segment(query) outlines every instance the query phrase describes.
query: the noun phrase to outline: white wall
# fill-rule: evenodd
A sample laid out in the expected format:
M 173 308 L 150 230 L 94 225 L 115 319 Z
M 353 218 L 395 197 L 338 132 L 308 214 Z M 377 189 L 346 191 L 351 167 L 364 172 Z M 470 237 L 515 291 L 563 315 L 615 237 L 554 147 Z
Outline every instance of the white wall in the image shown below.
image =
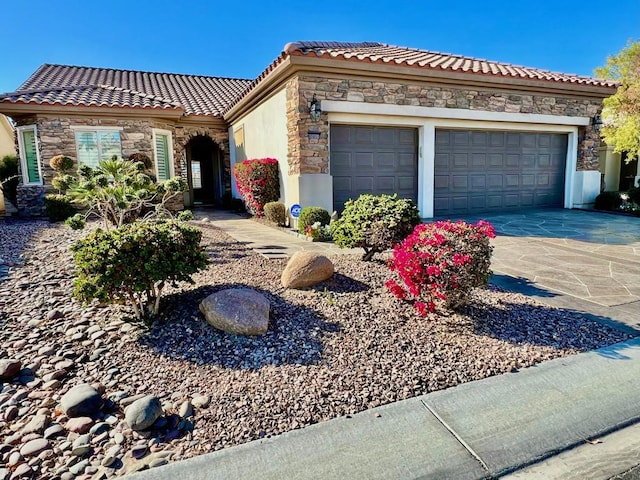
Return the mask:
M 281 199 L 287 206 L 288 190 L 287 174 L 289 169 L 287 159 L 288 149 L 288 142 L 286 118 L 286 92 L 283 88 L 244 116 L 234 122 L 229 129 L 229 134 L 231 165 L 232 170 L 236 161 L 241 161 L 245 159 L 274 158 L 279 160 Z M 244 133 L 244 145 L 236 145 L 236 135 L 241 129 Z M 235 183 L 232 174 L 232 191 L 234 197 L 239 197 Z

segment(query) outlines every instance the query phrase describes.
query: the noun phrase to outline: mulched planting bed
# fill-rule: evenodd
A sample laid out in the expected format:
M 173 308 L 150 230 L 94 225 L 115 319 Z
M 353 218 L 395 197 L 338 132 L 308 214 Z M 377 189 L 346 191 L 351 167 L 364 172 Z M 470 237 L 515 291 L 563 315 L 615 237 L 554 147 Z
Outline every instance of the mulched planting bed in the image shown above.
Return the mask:
M 79 235 L 65 227 L 38 222 L 0 222 L 0 259 L 10 267 L 8 277 L 0 272 L 0 357 L 22 360 L 22 375 L 0 389 L 0 463 L 42 478 L 105 478 L 228 447 L 466 382 L 513 371 L 547 360 L 623 341 L 631 337 L 583 318 L 577 313 L 547 307 L 521 295 L 489 288 L 476 291 L 472 304 L 462 312 L 432 319 L 420 318 L 412 307 L 394 298 L 383 285 L 390 275 L 383 261 L 363 263 L 358 256 L 335 256 L 335 278 L 308 290 L 284 290 L 279 281 L 286 260 L 268 260 L 247 249 L 208 222 L 193 222 L 204 231 L 203 242 L 213 261 L 208 270 L 194 276 L 196 283 L 168 291 L 160 317 L 150 330 L 123 321 L 128 312 L 120 307 L 81 306 L 71 297 L 73 268 L 68 247 Z M 47 415 L 47 427 L 65 426 L 67 419 L 58 409 L 60 397 L 78 383 L 95 383 L 111 402 L 111 410 L 92 420 L 109 424 L 105 434 L 94 434 L 90 451 L 81 459 L 71 453 L 78 434 L 62 429 L 40 455 L 23 459 L 19 448 L 39 433 L 24 434 L 24 427 L 36 414 Z M 248 286 L 266 295 L 272 305 L 268 334 L 254 338 L 229 336 L 206 324 L 197 306 L 211 292 L 234 286 Z M 176 426 L 165 426 L 149 432 L 132 432 L 123 421 L 122 406 L 137 394 L 157 394 L 167 414 L 177 414 L 186 400 L 195 403 L 195 415 Z M 110 467 L 101 466 L 107 451 L 119 443 L 118 460 Z M 14 263 L 22 253 L 26 261 Z

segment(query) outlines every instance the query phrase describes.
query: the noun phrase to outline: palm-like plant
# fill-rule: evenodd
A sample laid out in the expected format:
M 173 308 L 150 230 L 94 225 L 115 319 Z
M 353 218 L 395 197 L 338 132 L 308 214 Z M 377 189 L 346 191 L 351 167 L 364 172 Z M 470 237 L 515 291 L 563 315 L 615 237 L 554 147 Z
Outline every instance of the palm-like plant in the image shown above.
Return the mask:
M 115 157 L 109 160 L 102 161 L 94 168 L 84 165 L 78 169 L 78 176 L 69 182 L 65 195 L 78 207 L 84 209 L 84 213 L 70 218 L 67 223 L 73 228 L 83 228 L 87 218 L 91 216 L 99 217 L 108 231 L 110 227 L 118 227 L 141 218 L 172 217 L 165 205 L 169 200 L 186 189 L 186 183 L 183 179 L 176 177 L 158 184 L 145 172 L 146 166 L 141 162 L 136 162 Z

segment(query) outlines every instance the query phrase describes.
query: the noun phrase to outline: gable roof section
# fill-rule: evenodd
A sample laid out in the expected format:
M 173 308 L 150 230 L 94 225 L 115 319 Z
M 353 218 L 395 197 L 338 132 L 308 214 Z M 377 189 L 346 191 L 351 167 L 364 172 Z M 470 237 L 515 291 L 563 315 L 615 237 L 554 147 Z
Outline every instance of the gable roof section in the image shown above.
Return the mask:
M 51 105 L 61 105 L 184 110 L 185 115 L 200 115 L 221 117 L 223 110 L 238 96 L 242 93 L 251 82 L 247 80 L 193 75 L 173 74 L 45 64 L 40 67 L 17 91 L 0 95 L 0 103 Z
M 299 41 L 286 44 L 280 55 L 252 82 L 246 87 L 245 91 L 230 104 L 223 113 L 228 113 L 282 64 L 288 59 L 294 61 L 296 57 L 336 60 L 336 66 L 340 66 L 337 61 L 342 61 L 342 67 L 356 64 L 404 67 L 416 69 L 416 73 L 427 72 L 437 75 L 465 75 L 467 80 L 475 78 L 478 82 L 499 81 L 504 84 L 526 81 L 537 85 L 542 89 L 558 86 L 573 88 L 578 92 L 582 89 L 596 88 L 613 90 L 617 86 L 615 82 L 572 74 L 568 74 L 469 57 L 412 48 L 395 46 L 374 42 Z

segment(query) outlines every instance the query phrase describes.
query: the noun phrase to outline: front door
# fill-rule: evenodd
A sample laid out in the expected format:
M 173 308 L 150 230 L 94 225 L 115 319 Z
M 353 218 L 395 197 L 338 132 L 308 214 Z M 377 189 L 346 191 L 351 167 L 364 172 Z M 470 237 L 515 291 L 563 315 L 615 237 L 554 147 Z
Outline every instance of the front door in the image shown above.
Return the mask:
M 220 151 L 215 142 L 207 137 L 196 137 L 187 144 L 187 157 L 190 189 L 192 190 L 193 205 L 219 205 L 221 198 L 221 190 Z

